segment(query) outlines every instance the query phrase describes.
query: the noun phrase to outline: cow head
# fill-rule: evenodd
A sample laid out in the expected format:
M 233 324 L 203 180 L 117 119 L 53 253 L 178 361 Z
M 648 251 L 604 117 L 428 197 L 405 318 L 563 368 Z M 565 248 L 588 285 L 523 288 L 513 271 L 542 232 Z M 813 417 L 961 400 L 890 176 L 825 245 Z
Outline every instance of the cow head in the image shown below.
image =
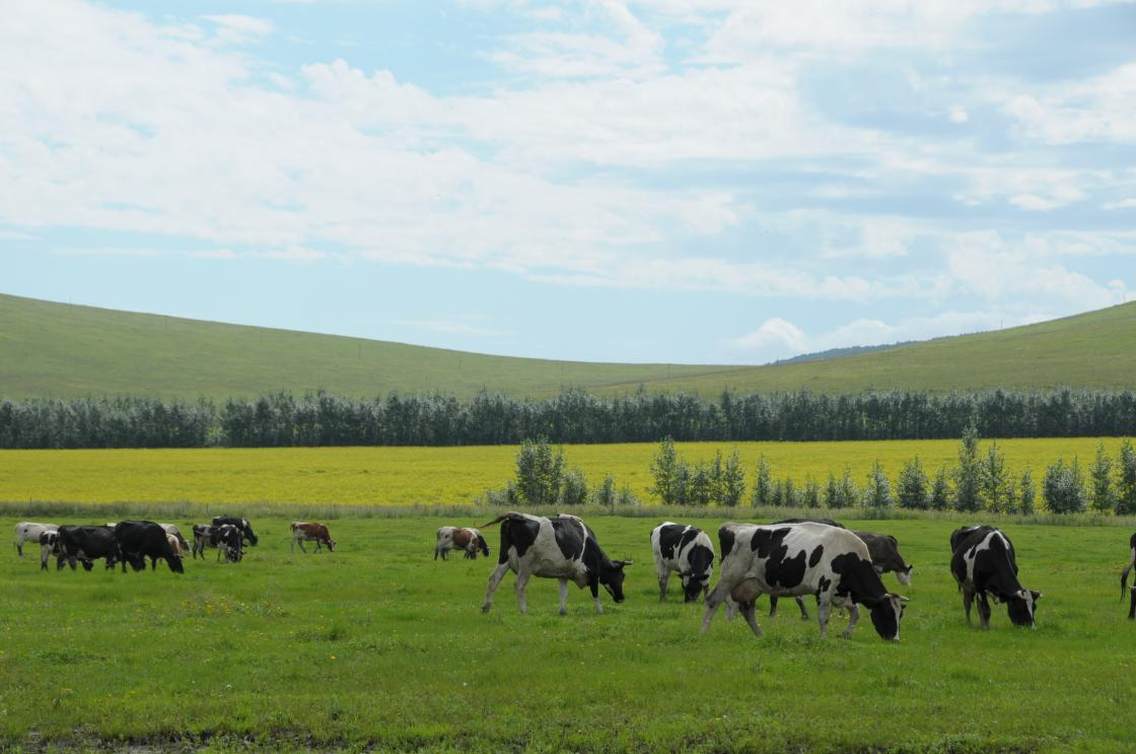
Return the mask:
M 880 637 L 886 640 L 899 640 L 900 622 L 902 618 L 908 598 L 897 594 L 889 593 L 871 607 L 871 619 Z
M 248 539 L 250 545 L 255 546 L 258 544 L 258 538 L 255 534 L 248 520 L 242 518 L 241 521 L 244 532 L 244 536 Z
M 482 552 L 485 557 L 490 557 L 490 549 L 484 537 L 479 533 L 477 536 L 477 546 Z
M 1034 627 L 1036 618 L 1037 602 L 1042 595 L 1040 592 L 1023 589 L 1006 600 L 1010 619 L 1015 626 Z
M 627 565 L 633 564 L 631 560 L 619 560 L 609 561 L 605 559 L 600 568 L 599 581 L 612 597 L 616 603 L 624 602 L 623 584 L 625 577 L 623 569 Z
M 710 577 L 708 572 L 697 572 L 688 571 L 680 574 L 682 581 L 684 593 L 684 602 L 695 602 L 699 597 L 707 588 Z
M 904 585 L 910 585 L 913 567 L 913 565 L 909 564 L 904 568 L 896 572 L 896 575 L 899 582 Z
M 328 550 L 333 552 L 335 547 L 336 542 L 329 536 L 326 543 Z

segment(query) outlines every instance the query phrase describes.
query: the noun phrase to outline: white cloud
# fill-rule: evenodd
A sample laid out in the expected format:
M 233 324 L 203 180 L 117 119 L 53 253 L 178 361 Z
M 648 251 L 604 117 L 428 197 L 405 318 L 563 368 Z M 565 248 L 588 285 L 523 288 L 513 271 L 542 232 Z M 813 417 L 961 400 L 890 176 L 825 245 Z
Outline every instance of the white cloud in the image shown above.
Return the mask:
M 236 14 L 221 14 L 219 15 L 206 15 L 201 17 L 215 25 L 217 39 L 223 43 L 241 45 L 259 39 L 272 33 L 274 29 L 273 23 L 265 19 Z
M 785 351 L 792 354 L 804 353 L 808 348 L 808 340 L 805 334 L 799 327 L 788 321 L 779 317 L 775 317 L 766 320 L 754 331 L 733 340 L 732 344 L 735 348 L 753 351 L 776 350 Z

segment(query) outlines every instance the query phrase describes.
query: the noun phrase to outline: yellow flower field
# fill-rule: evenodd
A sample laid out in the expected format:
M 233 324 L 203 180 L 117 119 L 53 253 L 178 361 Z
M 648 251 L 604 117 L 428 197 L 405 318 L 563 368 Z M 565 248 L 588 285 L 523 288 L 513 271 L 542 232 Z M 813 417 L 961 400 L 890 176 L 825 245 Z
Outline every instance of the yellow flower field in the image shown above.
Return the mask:
M 433 448 L 371 447 L 329 448 L 0 451 L 0 501 L 62 501 L 78 503 L 153 502 L 241 503 L 276 502 L 351 505 L 452 505 L 469 503 L 489 487 L 501 487 L 513 476 L 516 446 Z M 954 464 L 959 444 L 955 439 L 934 441 L 679 443 L 676 447 L 685 458 L 695 462 L 737 448 L 743 460 L 750 486 L 758 456 L 765 455 L 776 479 L 789 476 L 801 484 L 810 474 L 823 484 L 830 470 L 838 475 L 848 466 L 861 487 L 874 461 L 879 458 L 893 483 L 904 462 L 918 454 L 929 477 L 943 463 Z M 656 444 L 564 445 L 568 465 L 582 468 L 592 486 L 611 473 L 618 487 L 626 484 L 644 501 L 651 502 L 649 464 L 657 448 Z M 1097 448 L 1098 438 L 1048 439 L 998 440 L 1006 456 L 1008 469 L 1017 477 L 1028 465 L 1039 488 L 1047 465 L 1059 458 L 1079 459 L 1086 477 Z M 1103 438 L 1106 451 L 1115 458 L 1121 441 L 1117 438 Z

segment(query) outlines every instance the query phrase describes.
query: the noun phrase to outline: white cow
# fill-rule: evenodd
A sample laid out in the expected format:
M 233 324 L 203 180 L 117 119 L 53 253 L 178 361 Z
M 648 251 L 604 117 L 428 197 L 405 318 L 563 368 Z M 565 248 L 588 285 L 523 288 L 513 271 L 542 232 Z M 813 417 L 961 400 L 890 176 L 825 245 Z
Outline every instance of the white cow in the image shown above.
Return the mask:
M 45 532 L 53 532 L 58 530 L 58 525 L 46 523 L 22 522 L 15 526 L 15 544 L 19 557 L 23 558 L 23 544 L 28 541 L 38 543 L 40 540 L 40 535 Z

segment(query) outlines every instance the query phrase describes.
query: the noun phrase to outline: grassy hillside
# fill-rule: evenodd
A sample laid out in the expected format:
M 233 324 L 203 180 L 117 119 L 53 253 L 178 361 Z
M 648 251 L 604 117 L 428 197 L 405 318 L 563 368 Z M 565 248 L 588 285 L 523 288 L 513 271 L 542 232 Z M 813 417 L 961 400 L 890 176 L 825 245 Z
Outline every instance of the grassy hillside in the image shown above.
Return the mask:
M 685 390 L 716 397 L 726 386 L 742 392 L 808 389 L 823 392 L 857 392 L 869 389 L 965 390 L 1000 387 L 1017 388 L 1083 387 L 1090 388 L 1129 388 L 1136 385 L 1136 302 L 1044 323 L 980 334 L 939 339 L 832 359 L 757 367 L 569 362 L 492 356 L 372 340 L 215 323 L 62 304 L 0 295 L 0 397 L 77 396 L 92 394 L 138 394 L 173 397 L 253 395 L 276 390 L 299 392 L 318 389 L 354 396 L 369 396 L 395 390 L 406 392 L 438 391 L 466 397 L 484 388 L 521 396 L 547 396 L 571 385 L 602 393 L 627 392 L 642 384 L 653 390 Z

